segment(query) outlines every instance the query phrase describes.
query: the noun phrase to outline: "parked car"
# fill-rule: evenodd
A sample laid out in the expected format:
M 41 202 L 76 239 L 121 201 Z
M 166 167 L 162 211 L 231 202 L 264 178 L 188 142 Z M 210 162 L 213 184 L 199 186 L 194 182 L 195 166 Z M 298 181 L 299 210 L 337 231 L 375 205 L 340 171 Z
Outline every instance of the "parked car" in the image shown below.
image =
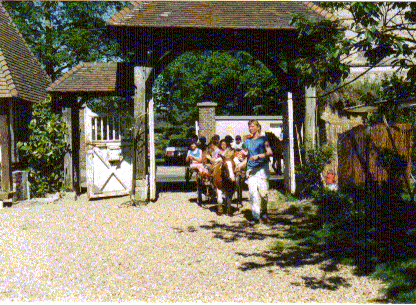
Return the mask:
M 176 139 L 170 139 L 167 146 L 165 150 L 165 162 L 166 164 L 170 164 L 175 163 L 184 164 L 185 162 L 187 152 L 190 141 L 190 139 L 186 138 L 180 138 Z

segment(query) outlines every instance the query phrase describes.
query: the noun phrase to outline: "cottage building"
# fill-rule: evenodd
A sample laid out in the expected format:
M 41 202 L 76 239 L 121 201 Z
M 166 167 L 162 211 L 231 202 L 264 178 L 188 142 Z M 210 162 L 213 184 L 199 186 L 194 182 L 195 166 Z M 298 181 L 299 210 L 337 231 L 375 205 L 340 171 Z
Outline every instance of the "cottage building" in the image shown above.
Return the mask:
M 25 141 L 28 137 L 28 124 L 31 118 L 31 107 L 32 103 L 39 103 L 44 101 L 47 97 L 46 88 L 51 81 L 48 75 L 37 60 L 20 33 L 5 8 L 0 4 L 0 138 L 1 160 L 1 185 L 0 200 L 6 200 L 12 197 L 13 184 L 12 173 L 13 173 L 15 187 L 22 174 L 16 149 L 16 143 L 20 141 Z

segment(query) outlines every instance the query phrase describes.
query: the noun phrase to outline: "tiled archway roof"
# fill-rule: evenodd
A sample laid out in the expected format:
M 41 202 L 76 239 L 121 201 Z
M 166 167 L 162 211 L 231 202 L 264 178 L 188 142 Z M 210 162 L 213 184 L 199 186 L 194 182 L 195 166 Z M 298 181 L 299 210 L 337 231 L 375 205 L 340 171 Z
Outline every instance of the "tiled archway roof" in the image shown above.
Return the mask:
M 308 18 L 316 20 L 320 20 L 327 19 L 333 21 L 338 20 L 332 14 L 320 8 L 311 2 L 285 1 L 136 1 L 121 11 L 111 17 L 107 22 L 108 25 L 117 26 L 138 27 L 199 28 L 234 29 L 294 29 L 290 22 L 294 13 L 302 14 Z
M 79 64 L 67 72 L 48 87 L 46 91 L 53 93 L 67 94 L 71 93 L 94 94 L 115 94 L 120 95 L 133 94 L 134 83 L 133 72 L 133 64 L 111 62 L 107 63 L 91 62 Z

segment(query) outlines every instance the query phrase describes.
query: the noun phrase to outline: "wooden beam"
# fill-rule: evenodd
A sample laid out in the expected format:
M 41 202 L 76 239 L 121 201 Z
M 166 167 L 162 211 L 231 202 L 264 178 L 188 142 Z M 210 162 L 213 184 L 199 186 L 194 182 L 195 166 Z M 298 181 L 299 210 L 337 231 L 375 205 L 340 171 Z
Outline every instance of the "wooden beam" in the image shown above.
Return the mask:
M 0 138 L 1 160 L 1 191 L 7 193 L 8 193 L 12 190 L 11 167 L 10 135 L 9 128 L 9 118 L 8 114 L 0 114 Z
M 65 136 L 65 143 L 68 148 L 68 150 L 65 155 L 64 158 L 64 185 L 67 186 L 73 186 L 73 177 L 72 154 L 72 116 L 71 112 L 72 112 L 70 107 L 66 107 L 62 109 L 62 116 L 67 128 L 67 132 Z
M 293 104 L 292 93 L 288 91 L 287 100 L 287 107 L 284 107 L 283 123 L 284 125 L 284 141 L 285 145 L 284 154 L 285 165 L 284 172 L 284 183 L 285 187 L 290 193 L 294 194 L 296 190 L 295 177 L 295 171 L 294 148 L 294 141 L 293 118 Z
M 68 148 L 68 151 L 64 157 L 64 184 L 67 186 L 71 186 L 77 197 L 81 193 L 80 184 L 80 170 L 79 161 L 80 139 L 79 109 L 79 107 L 75 96 L 67 97 L 71 100 L 65 107 L 62 111 L 63 115 L 63 119 L 67 127 L 67 133 L 65 137 L 65 141 Z
M 311 150 L 315 148 L 316 128 L 316 87 L 306 87 L 305 90 L 305 112 L 304 125 L 305 129 L 304 136 L 304 144 L 306 150 Z
M 135 202 L 143 204 L 147 203 L 149 200 L 149 187 L 148 183 L 149 179 L 148 172 L 148 166 L 149 162 L 148 157 L 148 137 L 147 114 L 146 82 L 152 71 L 151 67 L 136 66 L 134 69 L 134 81 L 135 87 L 134 104 L 134 143 L 135 155 L 133 165 L 133 177 L 132 190 Z
M 77 196 L 81 193 L 80 182 L 80 164 L 79 160 L 80 146 L 80 132 L 79 111 L 79 107 L 76 102 L 72 107 L 71 111 L 72 133 L 72 161 L 73 189 Z
M 155 147 L 154 124 L 154 104 L 153 97 L 149 102 L 148 112 L 150 113 L 148 114 L 149 120 L 149 151 L 150 155 L 149 180 L 150 196 L 150 200 L 156 200 L 156 174 L 155 151 Z

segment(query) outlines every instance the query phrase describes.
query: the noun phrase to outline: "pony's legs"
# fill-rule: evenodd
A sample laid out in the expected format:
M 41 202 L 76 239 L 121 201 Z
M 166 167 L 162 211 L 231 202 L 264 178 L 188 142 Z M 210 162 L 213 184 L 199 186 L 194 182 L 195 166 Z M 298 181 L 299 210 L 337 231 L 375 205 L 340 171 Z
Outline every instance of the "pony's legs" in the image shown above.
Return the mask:
M 219 215 L 220 213 L 220 216 L 223 212 L 223 192 L 219 189 L 217 189 L 217 211 Z

